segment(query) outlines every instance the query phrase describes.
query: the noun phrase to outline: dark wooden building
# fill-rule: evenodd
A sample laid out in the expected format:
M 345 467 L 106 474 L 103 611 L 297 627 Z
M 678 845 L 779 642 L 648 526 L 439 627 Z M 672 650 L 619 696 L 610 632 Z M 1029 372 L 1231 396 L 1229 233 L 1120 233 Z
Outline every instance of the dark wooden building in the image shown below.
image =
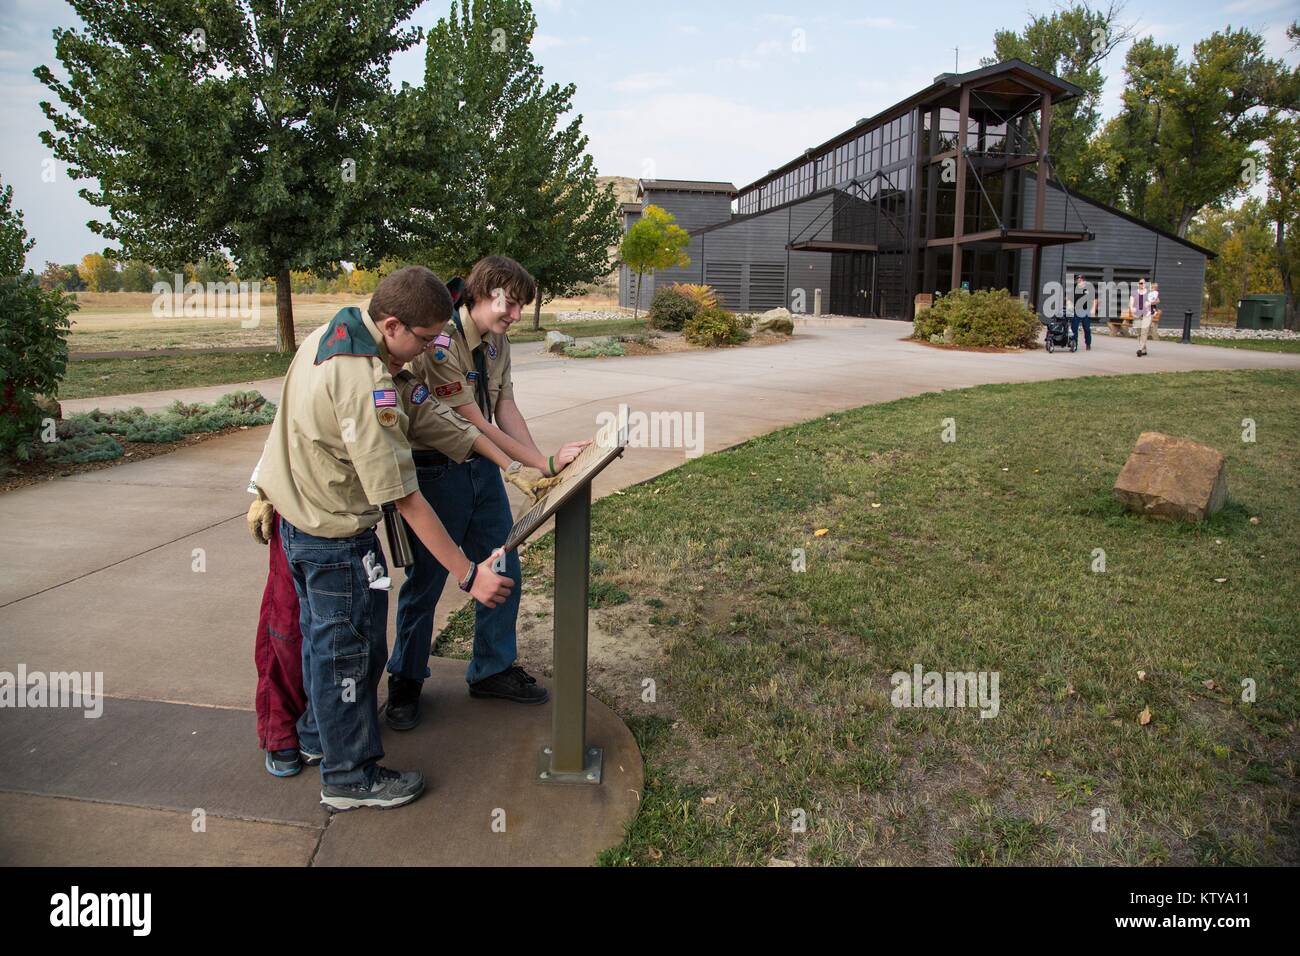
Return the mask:
M 625 228 L 651 203 L 668 210 L 691 235 L 690 265 L 646 277 L 642 290 L 625 267 L 620 272 L 620 303 L 647 306 L 655 285 L 683 281 L 714 285 L 731 309 L 758 312 L 778 306 L 811 313 L 819 290 L 824 313 L 911 320 L 917 293 L 943 293 L 955 287 L 1009 289 L 1043 306 L 1053 290 L 1080 273 L 1093 282 L 1130 282 L 1142 276 L 1159 282 L 1166 311 L 1180 317 L 1186 308 L 1199 323 L 1208 250 L 1060 186 L 1052 169 L 1050 140 L 1052 107 L 1082 94 L 1080 88 L 1023 62 L 1014 59 L 966 73 L 939 75 L 929 87 L 813 148 L 747 186 L 683 180 L 641 180 L 637 202 L 623 205 Z M 1046 201 L 1039 204 L 1037 183 L 1047 181 Z

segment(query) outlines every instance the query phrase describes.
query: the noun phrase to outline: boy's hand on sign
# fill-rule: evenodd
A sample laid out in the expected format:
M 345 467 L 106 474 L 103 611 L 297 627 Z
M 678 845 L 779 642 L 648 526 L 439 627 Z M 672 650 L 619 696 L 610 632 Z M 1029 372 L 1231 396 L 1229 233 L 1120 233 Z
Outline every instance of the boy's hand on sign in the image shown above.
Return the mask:
M 489 608 L 494 607 L 504 602 L 509 596 L 514 584 L 510 577 L 499 575 L 492 570 L 492 565 L 500 553 L 500 548 L 480 564 L 470 588 L 471 595 L 480 603 Z
M 274 506 L 259 492 L 247 514 L 247 523 L 251 536 L 260 544 L 265 545 L 269 544 L 274 516 Z
M 592 440 L 586 440 L 566 443 L 553 456 L 555 473 L 558 473 L 579 456 L 586 447 L 592 444 Z

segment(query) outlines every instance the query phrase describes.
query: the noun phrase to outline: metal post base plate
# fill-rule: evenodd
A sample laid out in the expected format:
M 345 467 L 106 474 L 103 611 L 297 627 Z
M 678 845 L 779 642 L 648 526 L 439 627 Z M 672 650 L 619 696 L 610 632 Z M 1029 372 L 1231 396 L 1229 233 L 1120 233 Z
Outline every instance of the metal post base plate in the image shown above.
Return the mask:
M 552 770 L 552 748 L 546 745 L 539 752 L 537 780 L 543 783 L 560 783 L 597 785 L 601 784 L 603 765 L 603 749 L 598 747 L 587 747 L 584 756 L 584 767 L 582 771 L 561 773 Z

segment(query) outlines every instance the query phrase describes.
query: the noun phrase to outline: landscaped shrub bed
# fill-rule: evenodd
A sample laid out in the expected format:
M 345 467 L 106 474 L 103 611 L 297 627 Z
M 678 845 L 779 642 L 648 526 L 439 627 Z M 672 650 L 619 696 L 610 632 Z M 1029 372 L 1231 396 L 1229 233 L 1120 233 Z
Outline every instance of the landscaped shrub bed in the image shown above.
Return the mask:
M 983 290 L 972 293 L 963 289 L 943 295 L 929 308 L 918 313 L 914 321 L 914 338 L 935 343 L 972 347 L 988 346 L 1030 348 L 1036 344 L 1041 327 L 1032 309 L 1018 298 L 1012 296 L 1005 290 Z

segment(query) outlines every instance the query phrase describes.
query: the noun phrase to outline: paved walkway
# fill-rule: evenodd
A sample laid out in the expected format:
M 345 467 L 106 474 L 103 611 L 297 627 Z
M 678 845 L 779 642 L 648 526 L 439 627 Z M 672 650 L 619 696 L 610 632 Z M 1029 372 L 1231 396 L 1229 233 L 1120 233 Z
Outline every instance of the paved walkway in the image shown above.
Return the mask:
M 272 781 L 260 768 L 250 709 L 255 681 L 251 649 L 265 569 L 265 552 L 248 539 L 243 518 L 249 499 L 243 488 L 264 442 L 265 429 L 253 429 L 164 456 L 0 494 L 0 672 L 102 671 L 110 708 L 122 714 L 119 722 L 80 720 L 30 730 L 14 712 L 0 720 L 0 859 L 193 862 L 230 862 L 263 859 L 291 864 L 352 857 L 329 845 L 333 831 L 312 808 L 310 773 L 291 783 L 304 791 L 284 810 L 263 792 Z M 547 356 L 538 344 L 519 346 L 514 363 L 516 394 L 542 447 L 594 434 L 597 416 L 625 402 L 635 410 L 704 413 L 704 451 L 713 451 L 792 423 L 839 410 L 945 388 L 1101 374 L 1187 370 L 1300 367 L 1300 356 L 1159 342 L 1140 360 L 1132 340 L 1097 337 L 1092 352 L 995 354 L 943 351 L 900 340 L 906 325 L 868 320 L 856 328 L 802 327 L 793 342 L 776 346 L 605 360 L 571 360 Z M 141 789 L 134 776 L 177 745 L 164 729 L 192 725 L 204 738 L 205 760 L 225 773 L 222 793 L 212 796 L 209 832 L 221 829 L 221 841 L 193 841 L 188 821 L 204 796 L 194 784 Z M 632 449 L 596 480 L 597 496 L 681 464 L 682 450 Z M 114 399 L 114 403 L 162 408 L 176 398 L 211 400 L 231 386 Z M 78 851 L 80 836 L 113 827 L 140 838 Z M 278 381 L 251 383 L 278 401 Z M 446 599 L 439 604 L 438 625 L 460 602 Z M 64 402 L 65 411 L 112 403 L 102 401 Z M 240 786 L 259 795 L 239 804 Z

